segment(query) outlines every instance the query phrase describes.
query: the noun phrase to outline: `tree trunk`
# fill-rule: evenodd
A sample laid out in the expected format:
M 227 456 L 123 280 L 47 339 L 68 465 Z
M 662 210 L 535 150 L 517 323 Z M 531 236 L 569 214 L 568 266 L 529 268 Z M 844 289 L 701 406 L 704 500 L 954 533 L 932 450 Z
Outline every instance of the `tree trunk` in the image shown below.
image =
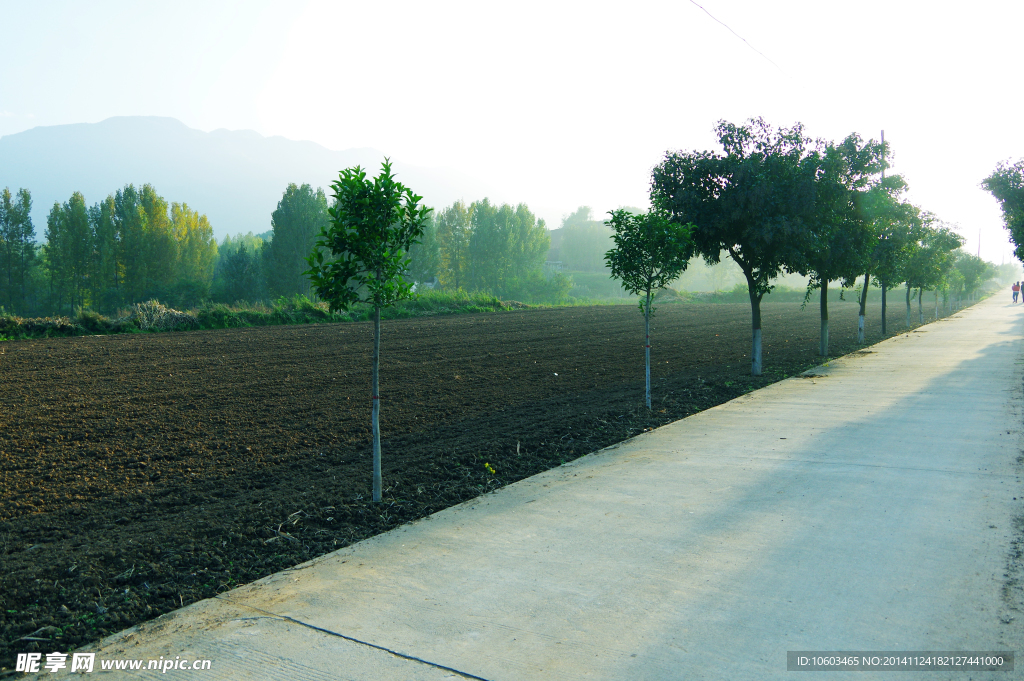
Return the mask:
M 372 426 L 373 448 L 373 479 L 372 502 L 380 502 L 382 494 L 381 453 L 379 418 L 379 369 L 380 347 L 380 306 L 374 306 L 374 331 L 372 365 Z
M 911 287 L 909 281 L 906 285 L 906 327 L 909 328 L 911 324 Z
M 935 293 L 935 319 L 938 319 L 939 313 L 939 302 L 938 291 L 936 288 Z
M 820 355 L 824 357 L 828 357 L 829 330 L 828 309 L 827 300 L 829 280 L 823 278 L 822 283 L 820 297 L 820 313 L 821 323 L 820 330 Z
M 752 311 L 752 376 L 760 376 L 762 373 L 762 338 L 760 304 L 761 300 L 761 296 L 757 295 L 755 286 L 751 276 L 747 274 L 748 290 Z
M 860 302 L 860 306 L 858 322 L 858 343 L 862 345 L 865 341 L 864 336 L 864 324 L 865 318 L 866 300 L 869 286 L 870 274 L 866 273 L 862 290 Z
M 919 287 L 918 291 L 919 313 L 919 323 L 923 325 L 923 297 L 922 299 L 923 293 L 923 289 Z
M 649 324 L 651 300 L 651 292 L 648 288 L 647 294 L 645 312 L 645 362 L 646 384 L 646 405 L 649 410 L 652 406 L 651 401 L 651 384 L 650 361 L 650 328 Z
M 884 338 L 887 332 L 886 327 L 887 295 L 887 283 L 884 281 L 880 281 L 881 285 L 881 329 L 882 337 Z

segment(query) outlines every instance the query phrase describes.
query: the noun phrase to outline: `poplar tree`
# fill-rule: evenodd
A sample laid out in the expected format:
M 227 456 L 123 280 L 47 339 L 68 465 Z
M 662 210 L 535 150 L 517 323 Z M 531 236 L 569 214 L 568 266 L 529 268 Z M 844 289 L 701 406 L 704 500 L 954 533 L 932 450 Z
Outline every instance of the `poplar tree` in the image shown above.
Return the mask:
M 23 311 L 27 303 L 30 272 L 36 261 L 36 247 L 34 241 L 34 227 L 30 216 L 32 203 L 30 191 L 23 188 L 13 195 L 9 188 L 4 188 L 0 194 L 0 305 L 5 305 L 10 312 Z
M 394 179 L 389 160 L 384 160 L 380 174 L 371 181 L 360 166 L 343 170 L 332 186 L 335 202 L 329 209 L 330 221 L 322 230 L 307 260 L 310 268 L 306 273 L 318 295 L 329 303 L 332 310 L 346 310 L 356 303 L 367 303 L 373 308 L 372 403 L 373 473 L 372 501 L 380 502 L 382 493 L 379 412 L 380 405 L 379 374 L 381 310 L 413 295 L 412 284 L 404 278 L 410 263 L 407 253 L 422 233 L 431 209 L 420 205 L 422 198 Z
M 472 231 L 470 210 L 461 200 L 439 212 L 436 220 L 439 255 L 439 268 L 438 277 L 442 288 L 458 290 L 468 285 L 469 263 L 469 245 Z

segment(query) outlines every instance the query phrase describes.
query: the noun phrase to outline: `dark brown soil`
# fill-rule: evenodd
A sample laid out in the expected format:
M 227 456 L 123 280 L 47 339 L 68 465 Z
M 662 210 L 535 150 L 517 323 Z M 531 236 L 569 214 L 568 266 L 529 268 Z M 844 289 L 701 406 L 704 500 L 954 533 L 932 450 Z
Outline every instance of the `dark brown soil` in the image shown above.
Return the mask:
M 749 377 L 750 310 L 746 305 L 663 305 L 656 313 L 652 333 L 653 411 L 643 408 L 642 315 L 632 306 L 572 308 L 385 321 L 382 345 L 382 418 L 385 501 L 370 504 L 369 404 L 371 325 L 359 323 L 20 341 L 0 344 L 0 554 L 0 671 L 11 668 L 17 651 L 66 651 L 142 621 L 413 520 L 650 429 L 699 411 L 819 363 L 817 305 L 764 304 L 765 376 Z M 837 355 L 855 350 L 856 306 L 852 303 L 833 304 L 832 351 Z M 900 305 L 893 305 L 889 328 L 905 331 Z M 869 315 L 870 343 L 879 339 L 875 309 Z

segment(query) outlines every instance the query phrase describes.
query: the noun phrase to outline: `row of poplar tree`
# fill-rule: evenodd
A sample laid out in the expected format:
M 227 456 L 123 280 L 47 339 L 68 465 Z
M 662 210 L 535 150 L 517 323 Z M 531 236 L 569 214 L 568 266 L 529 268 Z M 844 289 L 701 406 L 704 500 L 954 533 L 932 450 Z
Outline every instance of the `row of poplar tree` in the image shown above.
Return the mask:
M 129 184 L 90 206 L 79 191 L 63 202 L 55 202 L 48 215 L 43 244 L 37 244 L 31 215 L 32 197 L 28 189 L 0 192 L 0 308 L 19 315 L 66 314 L 81 308 L 109 314 L 128 304 L 154 298 L 180 309 L 208 302 L 269 301 L 295 295 L 315 297 L 306 274 L 308 257 L 322 228 L 329 223 L 329 201 L 324 191 L 307 185 L 288 185 L 271 216 L 271 231 L 226 238 L 218 245 L 208 218 L 184 203 L 169 202 L 149 183 L 139 188 Z M 572 283 L 559 275 L 545 276 L 543 266 L 550 244 L 548 230 L 525 205 L 494 204 L 486 199 L 468 204 L 458 202 L 432 214 L 422 237 L 411 249 L 409 278 L 422 285 L 489 292 L 501 296 L 548 301 L 565 295 Z
M 550 245 L 550 238 L 543 220 L 537 218 L 526 205 L 494 204 L 485 199 L 468 204 L 460 201 L 442 210 L 431 212 L 417 243 L 409 250 L 410 265 L 406 277 L 422 287 L 436 287 L 441 289 L 483 291 L 505 298 L 523 298 L 529 300 L 553 300 L 565 295 L 571 285 L 569 280 L 558 275 L 545 276 L 543 267 Z M 272 216 L 272 233 L 261 235 L 249 234 L 227 239 L 220 244 L 220 256 L 214 275 L 211 298 L 229 302 L 273 299 L 281 295 L 301 294 L 314 299 L 315 293 L 305 272 L 309 267 L 306 261 L 322 229 L 329 221 L 329 201 L 322 189 L 293 185 L 289 186 Z

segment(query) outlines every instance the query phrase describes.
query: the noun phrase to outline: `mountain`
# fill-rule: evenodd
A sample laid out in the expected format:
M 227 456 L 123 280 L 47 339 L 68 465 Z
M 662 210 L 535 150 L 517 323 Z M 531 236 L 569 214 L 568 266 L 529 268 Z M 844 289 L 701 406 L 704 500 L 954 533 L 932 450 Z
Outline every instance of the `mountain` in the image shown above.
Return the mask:
M 98 123 L 39 127 L 0 138 L 0 187 L 29 188 L 33 198 L 33 217 L 37 240 L 42 240 L 48 212 L 55 201 L 66 201 L 75 190 L 83 193 L 89 206 L 131 182 L 137 186 L 148 183 L 170 202 L 183 202 L 208 216 L 218 240 L 229 234 L 270 230 L 270 216 L 288 183 L 307 184 L 327 190 L 341 169 L 359 164 L 375 176 L 385 155 L 370 148 L 333 151 L 315 143 L 261 135 L 252 131 L 216 130 L 210 133 L 192 129 L 175 119 L 163 117 L 113 117 Z M 458 199 L 472 201 L 488 194 L 474 181 L 454 171 L 408 165 L 393 159 L 397 178 L 425 198 L 423 203 L 440 209 Z

